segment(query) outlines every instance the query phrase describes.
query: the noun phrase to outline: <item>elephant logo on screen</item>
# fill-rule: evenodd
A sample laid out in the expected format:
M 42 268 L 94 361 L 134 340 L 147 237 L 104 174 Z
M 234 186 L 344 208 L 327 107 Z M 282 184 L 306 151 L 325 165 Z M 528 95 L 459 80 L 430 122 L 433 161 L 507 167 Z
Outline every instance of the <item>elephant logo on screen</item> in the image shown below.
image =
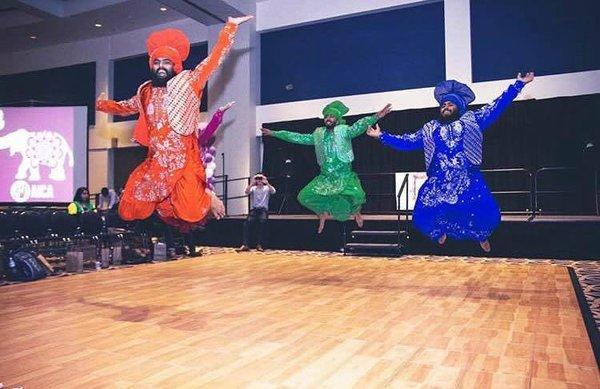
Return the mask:
M 50 168 L 50 172 L 48 178 L 54 181 L 62 181 L 66 180 L 65 167 L 66 160 L 71 168 L 74 166 L 74 159 L 72 149 L 64 138 L 60 133 L 53 131 L 29 131 L 25 129 L 19 129 L 0 137 L 0 150 L 9 150 L 10 156 L 20 154 L 22 160 L 15 175 L 15 179 L 19 180 L 38 181 L 41 179 L 40 172 L 40 166 L 45 166 Z M 0 109 L 0 130 L 4 129 L 5 124 L 3 111 Z

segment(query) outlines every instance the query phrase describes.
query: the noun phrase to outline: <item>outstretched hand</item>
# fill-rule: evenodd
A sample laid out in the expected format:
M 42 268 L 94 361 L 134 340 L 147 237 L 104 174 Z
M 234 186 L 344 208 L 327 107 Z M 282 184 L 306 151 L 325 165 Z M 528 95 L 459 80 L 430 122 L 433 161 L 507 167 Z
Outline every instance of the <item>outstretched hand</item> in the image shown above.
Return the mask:
M 272 130 L 262 127 L 261 128 L 262 136 L 272 136 Z
M 517 76 L 517 80 L 520 81 L 521 81 L 525 84 L 526 84 L 534 80 L 534 72 L 529 72 L 524 75 L 526 76 L 522 76 L 520 72 L 519 72 Z
M 366 133 L 369 136 L 375 138 L 379 138 L 382 134 L 382 132 L 378 124 L 375 124 L 375 126 L 368 129 Z
M 228 110 L 230 108 L 235 104 L 235 101 L 230 101 L 232 102 L 229 102 L 225 105 L 217 109 L 220 110 L 218 111 L 224 112 Z
M 392 105 L 388 103 L 387 105 L 376 114 L 378 119 L 380 119 L 382 118 L 391 112 L 391 109 Z
M 253 18 L 253 16 L 251 15 L 246 15 L 248 16 L 238 17 L 230 17 L 228 18 L 228 22 L 233 23 L 237 25 L 239 25 Z

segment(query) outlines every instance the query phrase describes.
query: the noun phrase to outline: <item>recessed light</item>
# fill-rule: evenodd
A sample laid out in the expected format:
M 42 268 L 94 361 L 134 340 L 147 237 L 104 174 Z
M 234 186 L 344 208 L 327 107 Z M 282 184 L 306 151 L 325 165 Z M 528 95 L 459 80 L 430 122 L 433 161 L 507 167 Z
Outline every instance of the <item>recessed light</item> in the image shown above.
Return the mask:
M 160 7 L 160 9 L 159 7 L 160 11 L 164 12 L 168 10 L 167 9 L 166 7 Z
M 35 35 L 30 35 L 29 38 L 33 40 L 37 39 L 37 36 Z
M 98 28 L 101 28 L 102 26 L 103 25 L 99 23 L 95 23 L 94 26 Z

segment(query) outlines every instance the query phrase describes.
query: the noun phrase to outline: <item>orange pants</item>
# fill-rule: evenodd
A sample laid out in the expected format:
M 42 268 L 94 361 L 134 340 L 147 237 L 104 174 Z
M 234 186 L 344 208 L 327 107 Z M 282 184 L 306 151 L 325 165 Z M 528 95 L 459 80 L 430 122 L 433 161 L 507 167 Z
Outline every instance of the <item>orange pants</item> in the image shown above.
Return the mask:
M 141 182 L 149 166 L 148 160 L 141 164 L 130 176 L 119 204 L 119 213 L 122 219 L 129 221 L 146 219 L 151 216 L 154 211 L 158 212 L 159 217 L 169 224 L 176 226 L 182 231 L 192 229 L 195 225 L 203 225 L 211 207 L 211 199 L 205 190 L 204 170 L 201 164 L 193 158 L 184 168 L 174 173 L 167 181 L 166 185 L 169 192 L 165 197 L 157 201 L 145 201 L 134 195 L 136 188 Z

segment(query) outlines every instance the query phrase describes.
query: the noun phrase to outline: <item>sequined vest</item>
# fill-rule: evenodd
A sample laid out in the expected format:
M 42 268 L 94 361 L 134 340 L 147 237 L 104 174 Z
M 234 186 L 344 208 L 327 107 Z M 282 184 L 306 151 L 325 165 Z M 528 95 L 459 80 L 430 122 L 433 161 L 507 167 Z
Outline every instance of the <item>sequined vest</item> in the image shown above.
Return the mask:
M 354 160 L 351 138 L 347 136 L 348 125 L 337 125 L 333 131 L 334 149 L 337 157 L 341 162 L 350 163 Z M 313 135 L 315 146 L 315 151 L 318 164 L 321 166 L 325 160 L 324 138 L 326 130 L 326 127 L 320 127 L 315 130 Z
M 463 129 L 463 149 L 468 161 L 473 165 L 479 166 L 482 162 L 482 151 L 483 135 L 474 115 L 473 111 L 468 111 L 458 119 Z M 423 136 L 424 152 L 426 168 L 428 169 L 434 155 L 435 149 L 435 142 L 433 138 L 434 131 L 443 125 L 435 119 L 427 123 L 423 128 Z

